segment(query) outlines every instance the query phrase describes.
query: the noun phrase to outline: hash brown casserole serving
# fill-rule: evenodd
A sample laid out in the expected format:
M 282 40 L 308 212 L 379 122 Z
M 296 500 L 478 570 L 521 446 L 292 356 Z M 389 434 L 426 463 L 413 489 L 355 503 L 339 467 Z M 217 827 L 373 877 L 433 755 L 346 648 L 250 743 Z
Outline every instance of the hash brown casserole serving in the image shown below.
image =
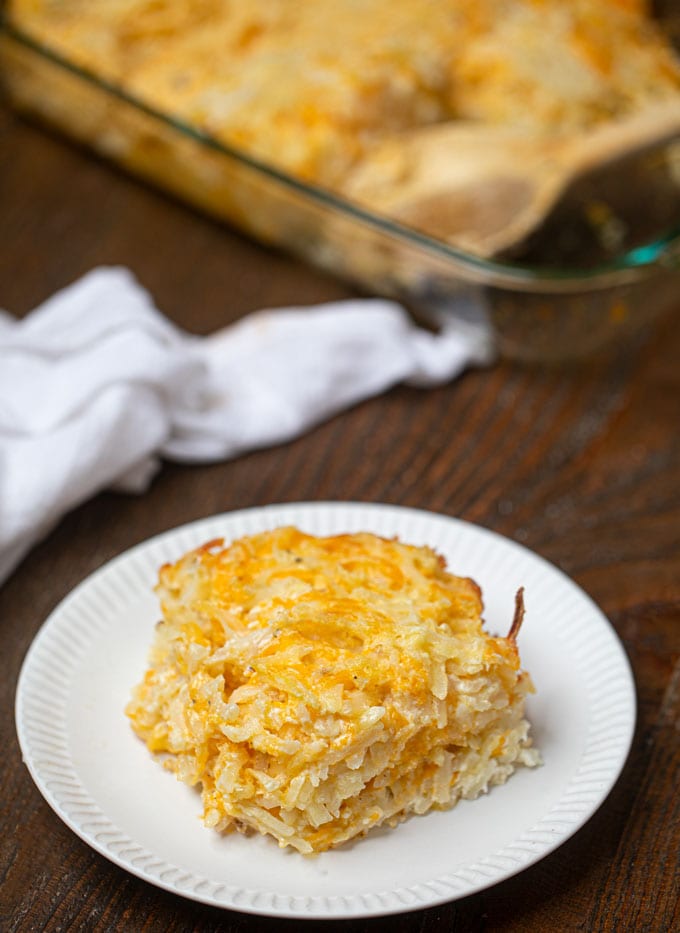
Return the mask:
M 451 807 L 460 798 L 471 799 L 509 777 L 518 766 L 539 764 L 524 715 L 525 697 L 533 689 L 529 675 L 521 670 L 515 637 L 521 617 L 519 610 L 507 639 L 483 632 L 481 591 L 472 580 L 451 575 L 435 551 L 363 533 L 318 538 L 287 526 L 225 544 L 214 540 L 161 568 L 158 587 L 163 619 L 156 626 L 149 667 L 126 710 L 135 731 L 181 781 L 201 787 L 205 824 L 218 830 L 258 831 L 305 854 L 327 850 L 383 824 L 394 826 L 409 815 Z

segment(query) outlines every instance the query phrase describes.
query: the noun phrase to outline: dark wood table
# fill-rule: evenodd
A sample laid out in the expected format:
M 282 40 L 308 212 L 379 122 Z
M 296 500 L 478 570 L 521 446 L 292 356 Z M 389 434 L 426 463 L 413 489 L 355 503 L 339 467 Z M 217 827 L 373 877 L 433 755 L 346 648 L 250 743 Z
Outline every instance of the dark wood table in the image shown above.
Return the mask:
M 529 870 L 475 896 L 424 911 L 368 920 L 308 922 L 304 929 L 408 933 L 459 930 L 654 930 L 680 929 L 678 904 L 680 648 L 680 334 L 677 316 L 662 321 L 636 345 L 565 370 L 525 368 L 507 363 L 468 373 L 449 386 L 427 391 L 401 387 L 338 416 L 292 443 L 208 467 L 166 465 L 147 493 L 138 497 L 106 492 L 76 509 L 33 551 L 0 590 L 0 788 L 0 930 L 11 931 L 296 931 L 301 921 L 279 921 L 206 907 L 159 890 L 109 863 L 68 830 L 43 800 L 22 764 L 13 721 L 14 694 L 21 661 L 45 617 L 76 584 L 111 557 L 158 532 L 212 513 L 282 501 L 335 499 L 389 502 L 434 510 L 483 525 L 523 543 L 563 569 L 600 604 L 623 641 L 634 668 L 640 711 L 632 751 L 619 782 L 598 812 L 571 840 Z M 57 289 L 98 264 L 129 265 L 169 317 L 191 332 L 206 333 L 256 308 L 339 298 L 351 294 L 346 285 L 220 227 L 3 110 L 0 114 L 0 305 L 22 315 Z

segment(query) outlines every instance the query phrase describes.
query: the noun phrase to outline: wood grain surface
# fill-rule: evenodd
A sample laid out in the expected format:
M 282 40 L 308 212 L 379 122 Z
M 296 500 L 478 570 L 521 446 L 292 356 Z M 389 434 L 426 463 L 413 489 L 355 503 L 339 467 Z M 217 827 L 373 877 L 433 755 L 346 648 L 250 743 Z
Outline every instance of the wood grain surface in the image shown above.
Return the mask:
M 165 465 L 148 492 L 140 497 L 104 493 L 73 511 L 35 548 L 0 591 L 0 931 L 226 931 L 236 933 L 338 930 L 344 933 L 433 933 L 437 931 L 667 931 L 680 928 L 678 901 L 680 670 L 680 332 L 677 313 L 661 322 L 637 344 L 567 369 L 524 368 L 507 363 L 468 373 L 449 386 L 426 391 L 400 387 L 336 417 L 292 443 L 210 467 Z M 489 527 L 526 545 L 563 569 L 597 601 L 618 631 L 632 662 L 639 696 L 639 718 L 632 751 L 619 782 L 603 806 L 571 840 L 529 870 L 478 895 L 434 909 L 385 918 L 334 922 L 270 920 L 202 906 L 164 892 L 115 867 L 72 834 L 44 802 L 22 764 L 13 721 L 14 694 L 21 661 L 45 617 L 80 580 L 113 556 L 161 530 L 220 511 L 275 502 L 325 499 L 381 501 L 435 510 Z M 74 147 L 0 109 L 0 305 L 20 315 L 98 263 L 129 265 L 166 314 L 190 332 L 206 333 L 256 308 L 339 298 L 351 294 L 344 285 L 289 258 L 263 248 L 135 182 Z

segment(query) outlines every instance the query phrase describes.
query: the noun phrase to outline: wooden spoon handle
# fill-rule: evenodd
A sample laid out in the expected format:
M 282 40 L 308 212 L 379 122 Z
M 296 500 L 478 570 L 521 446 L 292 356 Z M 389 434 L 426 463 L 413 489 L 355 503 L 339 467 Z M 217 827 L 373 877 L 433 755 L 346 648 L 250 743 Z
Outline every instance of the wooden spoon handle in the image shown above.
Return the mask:
M 680 135 L 680 96 L 672 100 L 640 111 L 624 119 L 608 122 L 597 128 L 581 135 L 565 146 L 563 155 L 565 168 L 569 164 L 571 177 L 576 177 L 592 170 L 664 145 Z

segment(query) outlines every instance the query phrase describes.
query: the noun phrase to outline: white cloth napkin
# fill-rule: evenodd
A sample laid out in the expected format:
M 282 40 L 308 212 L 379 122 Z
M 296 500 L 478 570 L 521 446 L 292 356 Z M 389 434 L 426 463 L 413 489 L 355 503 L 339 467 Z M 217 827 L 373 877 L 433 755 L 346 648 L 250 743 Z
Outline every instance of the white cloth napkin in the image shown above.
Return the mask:
M 491 345 L 484 328 L 452 322 L 436 335 L 416 327 L 401 306 L 384 300 L 351 300 L 312 307 L 260 311 L 206 338 L 193 337 L 174 326 L 154 306 L 152 300 L 125 268 L 99 268 L 55 295 L 22 320 L 0 311 L 0 583 L 24 555 L 69 509 L 106 487 L 141 492 L 147 487 L 162 458 L 188 462 L 206 462 L 229 458 L 248 450 L 285 441 L 340 410 L 403 381 L 423 387 L 447 382 L 468 366 L 490 362 Z

